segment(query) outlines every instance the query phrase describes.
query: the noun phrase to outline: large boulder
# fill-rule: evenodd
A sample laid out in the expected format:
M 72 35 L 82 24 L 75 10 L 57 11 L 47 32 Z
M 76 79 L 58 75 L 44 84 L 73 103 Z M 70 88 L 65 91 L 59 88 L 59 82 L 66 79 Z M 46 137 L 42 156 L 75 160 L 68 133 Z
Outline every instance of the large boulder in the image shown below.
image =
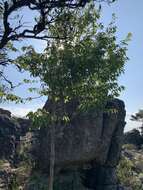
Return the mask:
M 96 111 L 89 113 L 86 115 L 80 115 L 73 119 L 69 125 L 56 126 L 56 130 L 55 134 L 56 138 L 55 140 L 56 150 L 56 165 L 58 166 L 83 163 L 93 160 L 99 164 L 104 165 L 102 164 L 106 163 L 110 166 L 116 166 L 120 153 L 121 146 L 123 137 L 123 131 L 125 124 L 125 114 L 124 103 L 117 99 L 107 104 L 109 111 L 105 112 L 101 111 Z M 48 162 L 50 155 L 50 134 L 48 125 L 46 129 L 42 129 L 41 136 L 40 157 L 42 158 L 41 167 L 46 169 L 49 163 Z
M 56 153 L 55 162 L 58 173 L 58 176 L 66 168 L 70 170 L 69 168 L 75 167 L 83 171 L 84 175 L 84 182 L 85 186 L 92 189 L 101 190 L 117 190 L 117 182 L 115 169 L 118 163 L 120 157 L 121 147 L 123 139 L 123 132 L 125 124 L 125 109 L 124 104 L 121 100 L 115 99 L 115 100 L 108 102 L 106 108 L 107 112 L 103 111 L 95 110 L 87 114 L 82 115 L 78 116 L 71 121 L 69 125 L 64 126 L 57 126 L 55 134 L 55 151 Z M 49 171 L 50 145 L 50 134 L 48 126 L 46 129 L 41 129 L 40 140 L 40 144 L 38 154 L 38 165 L 40 169 L 45 172 Z M 48 102 L 45 108 L 48 109 Z

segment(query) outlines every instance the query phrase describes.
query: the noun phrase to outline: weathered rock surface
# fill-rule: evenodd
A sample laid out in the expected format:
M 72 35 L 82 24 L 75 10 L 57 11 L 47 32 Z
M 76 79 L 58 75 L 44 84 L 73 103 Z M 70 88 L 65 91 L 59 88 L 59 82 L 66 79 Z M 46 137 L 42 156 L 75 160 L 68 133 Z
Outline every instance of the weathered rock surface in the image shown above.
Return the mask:
M 25 119 L 11 118 L 11 114 L 9 111 L 5 110 L 5 112 L 3 109 L 3 112 L 0 112 L 0 159 L 6 159 L 12 162 L 16 161 L 15 160 L 15 158 L 17 146 L 19 146 L 20 140 L 22 136 L 25 136 L 28 130 L 29 125 L 29 121 Z
M 11 117 L 11 112 L 7 110 L 5 110 L 1 108 L 0 109 L 0 114 L 3 115 L 10 117 Z
M 118 190 L 116 175 L 115 170 L 117 164 L 119 160 L 121 148 L 123 137 L 123 131 L 125 124 L 125 110 L 124 103 L 117 99 L 108 103 L 107 106 L 108 110 L 112 109 L 111 112 L 94 111 L 85 115 L 79 115 L 76 119 L 72 120 L 70 125 L 64 126 L 60 126 L 56 127 L 56 138 L 55 142 L 56 148 L 56 167 L 60 168 L 59 171 L 65 170 L 65 168 L 69 168 L 72 166 L 80 168 L 85 175 L 85 186 L 92 189 L 101 190 Z M 49 165 L 50 149 L 49 147 L 50 143 L 49 129 L 47 128 L 41 132 L 40 140 L 39 163 L 39 168 L 44 171 L 48 172 Z M 83 169 L 88 163 L 89 165 L 89 169 Z M 116 112 L 111 113 L 113 109 Z
M 31 142 L 31 133 L 27 132 L 30 130 L 28 130 L 30 123 L 27 119 L 16 118 L 12 118 L 10 112 L 6 110 L 2 110 L 2 112 L 0 108 L 0 190 L 10 190 L 23 189 L 23 187 L 20 187 L 20 183 L 25 184 L 25 182 L 31 166 L 29 165 L 28 167 L 29 169 L 25 168 L 27 160 L 25 156 L 27 152 L 25 152 L 25 151 Z M 26 172 L 23 171 L 26 170 Z M 22 165 L 20 164 L 23 163 Z
M 14 122 L 11 118 L 6 115 L 2 114 L 0 114 L 0 159 L 9 159 L 7 160 L 11 159 L 12 160 L 14 156 L 15 152 L 16 141 L 19 139 L 17 139 L 18 137 L 18 128 L 19 128 L 18 124 Z

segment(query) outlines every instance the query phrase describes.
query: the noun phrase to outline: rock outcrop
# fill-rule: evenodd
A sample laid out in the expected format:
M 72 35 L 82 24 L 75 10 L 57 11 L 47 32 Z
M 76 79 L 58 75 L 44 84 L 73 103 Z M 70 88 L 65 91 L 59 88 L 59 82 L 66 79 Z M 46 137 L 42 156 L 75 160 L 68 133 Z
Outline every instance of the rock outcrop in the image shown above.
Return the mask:
M 132 129 L 132 130 L 125 133 L 124 136 L 124 144 L 132 144 L 138 147 L 139 148 L 141 148 L 143 145 L 143 136 L 140 131 L 141 130 L 136 129 Z
M 28 120 L 19 118 L 12 118 L 10 112 L 6 110 L 3 110 L 2 113 L 0 108 L 0 159 L 5 159 L 11 161 L 9 162 L 14 162 L 16 158 L 15 157 L 17 153 L 17 148 L 21 142 L 20 142 L 23 136 L 25 136 L 28 131 L 29 126 L 30 122 Z
M 86 114 L 81 114 L 77 116 L 67 125 L 57 126 L 55 136 L 56 154 L 55 179 L 56 184 L 58 184 L 58 190 L 85 190 L 89 189 L 98 190 L 117 190 L 121 189 L 118 185 L 118 181 L 116 175 L 116 167 L 119 161 L 123 136 L 123 132 L 125 124 L 125 110 L 124 103 L 117 99 L 116 99 L 108 103 L 106 107 L 108 111 L 106 112 L 95 110 Z M 16 121 L 8 115 L 0 114 L 0 159 L 14 160 L 17 153 L 17 140 L 21 145 L 21 137 L 25 137 L 28 131 L 29 121 L 17 119 Z M 49 127 L 41 130 L 38 136 L 38 143 L 35 147 L 36 152 L 35 159 L 36 166 L 40 174 L 48 175 L 49 170 L 50 144 Z M 25 190 L 33 190 L 39 187 L 31 186 L 28 183 Z M 75 110 L 73 105 L 71 109 L 69 111 Z
M 74 170 L 80 171 L 84 176 L 83 184 L 88 188 L 92 189 L 101 190 L 117 190 L 118 188 L 116 174 L 116 167 L 118 163 L 120 155 L 121 148 L 123 137 L 123 132 L 125 124 L 125 110 L 124 103 L 117 99 L 113 101 L 107 103 L 107 112 L 99 111 L 95 110 L 85 115 L 81 115 L 72 120 L 70 124 L 66 126 L 60 126 L 56 127 L 56 136 L 55 140 L 56 152 L 56 161 L 57 175 L 61 176 L 60 175 L 63 171 L 70 172 L 70 168 L 74 167 Z M 40 142 L 39 161 L 39 168 L 43 171 L 48 172 L 49 165 L 50 149 L 49 147 L 50 143 L 49 128 L 41 130 Z
M 0 109 L 0 115 L 4 115 L 10 117 L 11 117 L 11 112 L 7 110 L 5 110 L 1 108 Z
M 24 189 L 20 187 L 20 186 L 22 182 L 22 187 L 23 185 L 29 176 L 25 176 L 29 174 L 29 170 L 31 166 L 27 166 L 29 167 L 29 169 L 25 168 L 25 167 L 27 163 L 27 159 L 25 156 L 27 153 L 27 146 L 29 149 L 29 147 L 31 143 L 31 133 L 27 132 L 29 131 L 30 121 L 26 119 L 17 118 L 11 117 L 11 113 L 10 112 L 6 110 L 0 109 L 0 190 L 15 190 L 22 189 L 20 190 Z M 25 174 L 24 170 L 26 170 Z
M 18 128 L 20 127 L 12 118 L 7 115 L 3 114 L 0 114 L 0 159 L 7 159 L 12 161 L 14 158 L 15 153 L 16 143 L 18 139 Z

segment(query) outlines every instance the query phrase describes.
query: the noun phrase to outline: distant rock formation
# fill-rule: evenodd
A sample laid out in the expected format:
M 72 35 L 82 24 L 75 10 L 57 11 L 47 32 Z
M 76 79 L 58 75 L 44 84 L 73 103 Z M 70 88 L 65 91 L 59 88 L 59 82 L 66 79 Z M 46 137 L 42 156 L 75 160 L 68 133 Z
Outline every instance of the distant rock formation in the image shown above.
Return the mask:
M 7 110 L 0 108 L 0 115 L 7 115 L 5 116 L 11 117 L 11 112 Z
M 25 135 L 26 135 L 27 131 L 28 133 L 28 128 L 30 123 L 28 120 L 19 118 L 12 118 L 11 116 L 11 112 L 10 112 L 6 110 L 0 109 L 0 159 L 6 159 L 12 162 L 16 161 L 15 160 L 16 149 L 18 145 L 20 142 L 20 138 Z
M 18 129 L 20 126 L 15 122 L 14 121 L 10 116 L 12 114 L 8 114 L 7 116 L 8 111 L 5 111 L 6 114 L 5 115 L 3 111 L 1 115 L 0 113 L 0 159 L 7 159 L 12 161 L 14 158 L 16 142 L 18 137 Z
M 97 110 L 92 111 L 91 113 L 79 115 L 71 121 L 69 125 L 65 126 L 58 126 L 56 129 L 56 168 L 55 166 L 56 174 L 55 178 L 58 185 L 58 190 L 85 190 L 89 189 L 98 190 L 117 190 L 121 189 L 118 184 L 116 173 L 116 167 L 118 163 L 120 156 L 121 149 L 123 138 L 123 132 L 125 124 L 125 110 L 124 103 L 120 100 L 116 99 L 107 103 L 106 108 L 116 110 L 115 112 L 105 112 Z M 7 115 L 0 113 L 0 159 L 6 159 L 14 162 L 17 157 L 17 147 L 21 142 L 21 137 L 26 136 L 30 122 L 31 121 L 20 119 L 14 119 Z M 49 134 L 49 130 L 50 129 L 46 128 L 41 130 L 38 136 L 38 143 L 35 147 L 36 152 L 35 156 L 35 160 L 36 166 L 40 172 L 48 175 L 49 169 L 49 160 L 50 154 L 49 147 L 50 141 Z M 32 190 L 36 189 L 35 187 L 27 185 L 25 190 Z M 75 105 L 70 107 L 72 108 L 68 111 L 73 111 Z M 48 103 L 45 105 L 48 106 Z
M 138 129 L 134 129 L 130 131 L 129 131 L 124 134 L 124 144 L 132 144 L 138 147 L 139 148 L 141 148 L 143 145 L 143 136 Z

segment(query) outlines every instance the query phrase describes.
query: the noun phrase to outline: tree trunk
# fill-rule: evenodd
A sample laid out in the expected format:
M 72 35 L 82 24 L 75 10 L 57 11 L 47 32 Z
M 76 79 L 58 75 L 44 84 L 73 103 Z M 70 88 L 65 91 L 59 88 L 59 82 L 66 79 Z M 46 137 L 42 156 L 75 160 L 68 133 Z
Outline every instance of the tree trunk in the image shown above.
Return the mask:
M 50 167 L 49 165 L 50 169 L 49 178 L 48 190 L 53 190 L 54 188 L 54 174 L 55 160 L 55 125 L 53 125 L 55 124 L 51 125 L 50 130 Z

